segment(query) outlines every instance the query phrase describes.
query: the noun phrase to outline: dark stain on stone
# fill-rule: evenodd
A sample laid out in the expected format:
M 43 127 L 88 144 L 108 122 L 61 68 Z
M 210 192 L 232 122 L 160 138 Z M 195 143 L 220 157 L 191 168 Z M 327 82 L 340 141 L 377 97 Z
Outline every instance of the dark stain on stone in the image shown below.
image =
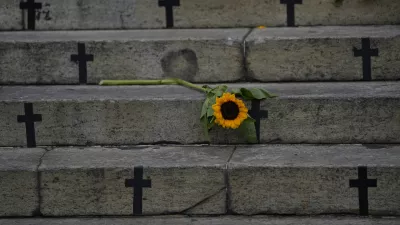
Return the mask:
M 104 169 L 92 169 L 90 170 L 89 170 L 86 172 L 88 176 L 95 177 L 93 178 L 100 179 L 104 179 L 105 177 L 105 173 Z
M 386 145 L 376 144 L 363 144 L 363 146 L 369 149 L 383 149 L 387 147 Z
M 282 139 L 280 138 L 276 138 L 267 142 L 268 144 L 281 143 L 282 143 Z
M 118 148 L 116 149 L 125 150 L 134 150 L 132 149 L 137 150 L 142 150 L 147 148 L 149 147 L 137 146 L 119 146 L 115 148 Z
M 53 180 L 53 183 L 57 183 L 59 181 L 59 177 L 55 177 Z
M 337 7 L 341 7 L 343 4 L 344 0 L 335 0 L 334 2 L 334 6 Z
M 39 216 L 43 216 L 43 215 L 40 210 L 40 206 L 38 207 L 32 211 L 31 215 L 36 217 Z M 15 215 L 15 217 L 21 216 L 19 215 Z
M 198 63 L 198 59 L 196 54 L 193 50 L 189 49 L 183 49 L 181 50 L 168 52 L 161 60 L 161 64 L 163 71 L 163 76 L 169 78 L 178 78 L 190 81 L 192 81 L 199 70 Z
M 126 177 L 130 177 L 131 175 L 131 171 L 129 170 L 118 170 L 117 172 L 116 170 L 116 175 L 117 179 L 124 179 Z

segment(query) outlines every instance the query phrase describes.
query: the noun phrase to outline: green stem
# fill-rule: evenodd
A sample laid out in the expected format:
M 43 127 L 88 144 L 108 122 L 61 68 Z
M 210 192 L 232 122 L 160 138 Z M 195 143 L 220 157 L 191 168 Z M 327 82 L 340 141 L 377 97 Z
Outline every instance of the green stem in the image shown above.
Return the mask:
M 173 79 L 171 80 L 175 80 L 178 85 L 179 83 L 179 85 L 194 89 L 202 92 L 206 92 L 208 90 L 202 87 L 186 81 L 181 79 L 175 78 Z
M 185 81 L 181 79 L 173 78 L 175 79 L 150 80 L 103 80 L 98 84 L 103 86 L 106 85 L 179 85 L 194 89 L 202 92 L 206 92 L 206 89 L 204 88 L 189 82 Z
M 102 80 L 100 83 L 100 85 L 110 85 L 108 86 L 115 85 L 164 85 L 175 84 L 177 83 L 173 80 L 169 79 L 166 79 L 162 80 Z

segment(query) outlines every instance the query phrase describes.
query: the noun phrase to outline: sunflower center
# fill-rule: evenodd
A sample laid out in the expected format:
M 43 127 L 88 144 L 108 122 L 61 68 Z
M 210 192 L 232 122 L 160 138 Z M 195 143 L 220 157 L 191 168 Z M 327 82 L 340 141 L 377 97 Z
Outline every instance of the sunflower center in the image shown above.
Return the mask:
M 232 120 L 236 119 L 239 114 L 239 108 L 237 104 L 231 101 L 227 102 L 226 102 L 221 105 L 221 112 L 224 119 L 228 120 Z

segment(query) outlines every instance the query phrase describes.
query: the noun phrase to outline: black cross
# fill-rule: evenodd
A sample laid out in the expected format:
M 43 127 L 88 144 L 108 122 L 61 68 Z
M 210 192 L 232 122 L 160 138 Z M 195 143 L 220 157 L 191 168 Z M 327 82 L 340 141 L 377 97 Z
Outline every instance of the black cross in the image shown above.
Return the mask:
M 379 50 L 377 49 L 371 49 L 370 46 L 370 39 L 368 38 L 362 38 L 362 48 L 360 49 L 353 47 L 354 56 L 357 57 L 362 57 L 363 69 L 363 80 L 368 81 L 370 81 L 372 79 L 371 74 L 371 56 L 378 56 L 379 54 Z
M 367 167 L 358 167 L 358 180 L 350 180 L 349 184 L 351 188 L 356 187 L 358 188 L 359 198 L 359 205 L 360 215 L 361 215 L 365 216 L 369 214 L 368 209 L 368 188 L 371 187 L 377 187 L 377 180 L 375 179 L 368 179 L 367 176 Z
M 159 6 L 161 7 L 165 7 L 166 11 L 166 16 L 167 26 L 165 27 L 170 28 L 171 28 L 174 26 L 173 11 L 173 6 L 180 6 L 180 0 L 159 0 L 158 3 Z
M 34 122 L 38 122 L 42 121 L 42 116 L 39 114 L 34 114 L 33 111 L 33 104 L 31 103 L 25 103 L 24 105 L 25 115 L 18 115 L 17 118 L 18 123 L 25 123 L 26 129 L 26 131 L 27 147 L 32 148 L 32 147 L 36 147 L 35 132 Z
M 71 61 L 78 63 L 79 61 L 79 80 L 80 84 L 86 84 L 87 82 L 87 63 L 88 61 L 92 61 L 94 60 L 94 56 L 91 54 L 86 54 L 85 45 L 84 43 L 78 43 L 78 55 L 75 54 L 71 55 Z
M 25 10 L 23 9 L 27 9 L 28 13 L 28 29 L 31 30 L 35 30 L 35 13 L 36 9 L 41 9 L 42 7 L 42 3 L 35 3 L 35 0 L 27 0 L 27 2 L 20 2 L 20 9 Z
M 266 110 L 261 110 L 260 103 L 262 101 L 258 100 L 252 100 L 252 106 L 250 111 L 248 112 L 251 117 L 256 120 L 255 124 L 257 139 L 258 143 L 260 143 L 260 125 L 261 119 L 269 118 L 268 117 L 268 111 Z
M 281 5 L 282 4 L 286 4 L 287 6 L 287 26 L 292 27 L 296 26 L 295 25 L 295 4 L 302 4 L 302 0 L 280 0 Z
M 126 179 L 125 182 L 125 187 L 133 187 L 134 189 L 133 204 L 133 215 L 141 215 L 142 213 L 142 205 L 143 189 L 144 187 L 151 188 L 151 180 L 143 180 L 143 168 L 144 167 L 140 166 L 138 167 L 134 167 L 134 179 Z

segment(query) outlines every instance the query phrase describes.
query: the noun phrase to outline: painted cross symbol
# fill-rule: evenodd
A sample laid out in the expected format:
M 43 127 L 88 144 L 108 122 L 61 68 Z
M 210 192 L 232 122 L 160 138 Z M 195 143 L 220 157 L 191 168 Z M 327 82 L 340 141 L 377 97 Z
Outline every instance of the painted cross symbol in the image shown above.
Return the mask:
M 94 60 L 94 56 L 91 54 L 86 54 L 85 44 L 83 43 L 78 43 L 78 55 L 75 54 L 71 55 L 71 61 L 78 63 L 79 61 L 79 83 L 82 84 L 86 84 L 87 82 L 87 63 L 88 61 L 92 61 Z
M 35 131 L 35 127 L 33 123 L 42 121 L 42 116 L 39 114 L 34 114 L 33 111 L 33 104 L 31 103 L 25 103 L 24 105 L 25 115 L 18 115 L 17 118 L 18 123 L 25 123 L 26 131 L 27 147 L 31 148 L 36 147 Z
M 371 49 L 370 46 L 370 39 L 368 38 L 362 38 L 362 48 L 360 49 L 353 47 L 354 56 L 357 57 L 362 57 L 363 69 L 363 80 L 365 81 L 369 81 L 372 79 L 371 72 L 371 56 L 379 56 L 379 50 L 377 49 Z
M 302 4 L 302 0 L 280 0 L 281 5 L 282 4 L 286 4 L 287 6 L 287 26 L 290 27 L 294 27 L 295 25 L 295 4 Z
M 133 202 L 133 215 L 141 215 L 142 213 L 142 206 L 143 188 L 148 187 L 146 188 L 151 188 L 151 180 L 143 180 L 143 168 L 144 167 L 140 166 L 138 167 L 134 167 L 134 179 L 126 179 L 125 182 L 125 187 L 133 187 L 134 191 Z
M 42 9 L 42 3 L 35 3 L 35 0 L 27 0 L 27 2 L 20 2 L 20 9 L 25 10 L 23 9 L 27 9 L 28 15 L 28 29 L 31 30 L 35 30 L 35 13 L 36 9 Z
M 166 27 L 168 28 L 172 28 L 174 26 L 173 11 L 173 6 L 180 6 L 180 0 L 159 0 L 158 3 L 160 7 L 165 7 L 166 11 L 166 19 L 167 23 Z
M 261 110 L 260 103 L 262 101 L 258 100 L 252 100 L 252 103 L 251 110 L 248 112 L 251 117 L 256 120 L 255 124 L 256 128 L 256 132 L 258 143 L 260 143 L 260 125 L 261 119 L 265 119 L 268 118 L 268 111 L 266 110 Z
M 368 188 L 371 187 L 377 187 L 377 180 L 375 179 L 368 179 L 367 176 L 367 167 L 358 167 L 358 180 L 350 180 L 349 184 L 351 189 L 352 188 L 356 187 L 358 188 L 359 198 L 359 203 L 360 215 L 361 215 L 365 216 L 369 214 L 368 209 L 369 208 L 368 203 Z

